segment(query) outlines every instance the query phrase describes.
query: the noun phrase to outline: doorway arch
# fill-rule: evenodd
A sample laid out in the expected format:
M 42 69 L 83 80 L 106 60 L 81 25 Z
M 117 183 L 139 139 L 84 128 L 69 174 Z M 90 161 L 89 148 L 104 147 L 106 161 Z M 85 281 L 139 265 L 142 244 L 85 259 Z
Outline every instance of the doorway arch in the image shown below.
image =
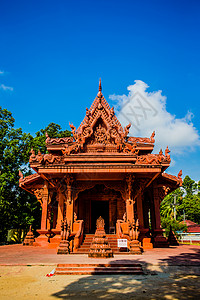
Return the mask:
M 97 184 L 92 188 L 88 189 L 79 193 L 77 201 L 77 209 L 78 219 L 84 220 L 85 233 L 94 233 L 96 228 L 96 221 L 99 216 L 104 217 L 105 225 L 105 229 L 106 233 L 110 233 L 109 232 L 110 227 L 115 227 L 117 219 L 122 219 L 123 215 L 125 211 L 125 202 L 122 197 L 120 192 L 113 189 L 108 188 L 103 184 Z

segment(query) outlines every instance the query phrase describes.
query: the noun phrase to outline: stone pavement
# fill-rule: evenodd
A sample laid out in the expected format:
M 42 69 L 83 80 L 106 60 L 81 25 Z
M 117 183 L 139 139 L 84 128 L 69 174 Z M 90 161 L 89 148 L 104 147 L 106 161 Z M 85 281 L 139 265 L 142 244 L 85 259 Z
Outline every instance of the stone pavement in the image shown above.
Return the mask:
M 82 254 L 60 255 L 56 255 L 56 249 L 49 249 L 40 247 L 28 246 L 23 246 L 20 244 L 15 245 L 10 245 L 0 246 L 0 265 L 54 265 L 60 263 L 107 263 L 111 262 L 113 263 L 130 262 L 139 263 L 152 265 L 187 266 L 200 266 L 200 246 L 184 245 L 177 246 L 168 248 L 156 248 L 149 250 L 145 251 L 142 255 L 116 255 L 112 258 L 106 259 L 100 259 L 88 258 L 88 255 Z
M 132 299 L 136 300 L 145 299 L 152 300 L 159 299 L 172 299 L 177 300 L 200 299 L 200 246 L 183 245 L 166 249 L 154 249 L 146 251 L 141 255 L 115 255 L 114 258 L 106 259 L 96 259 L 88 258 L 87 255 L 57 255 L 55 249 L 47 249 L 39 247 L 25 247 L 21 245 L 10 245 L 8 246 L 0 246 L 0 298 L 3 300 L 11 299 L 20 300 L 40 299 L 44 300 L 55 299 L 91 300 L 96 299 Z M 71 275 L 46 277 L 46 274 L 56 267 L 56 263 L 106 263 L 141 263 L 145 270 L 145 275 Z

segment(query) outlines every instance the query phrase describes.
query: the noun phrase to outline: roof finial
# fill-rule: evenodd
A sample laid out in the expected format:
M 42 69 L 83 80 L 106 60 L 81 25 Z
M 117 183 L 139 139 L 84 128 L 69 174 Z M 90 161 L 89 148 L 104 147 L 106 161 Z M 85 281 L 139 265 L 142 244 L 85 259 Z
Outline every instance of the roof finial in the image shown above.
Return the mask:
M 102 90 L 101 81 L 101 77 L 99 80 L 99 92 L 103 91 Z
M 102 96 L 102 91 L 101 93 L 102 89 L 101 82 L 101 77 L 99 80 L 99 88 L 98 97 L 101 98 Z

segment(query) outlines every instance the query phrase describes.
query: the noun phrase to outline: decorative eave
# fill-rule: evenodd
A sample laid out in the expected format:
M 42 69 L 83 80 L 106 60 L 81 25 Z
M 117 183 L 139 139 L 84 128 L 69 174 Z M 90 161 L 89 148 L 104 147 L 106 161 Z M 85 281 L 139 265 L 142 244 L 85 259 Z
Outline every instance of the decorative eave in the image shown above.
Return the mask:
M 167 173 L 162 173 L 162 177 L 168 180 L 169 181 L 174 182 L 172 183 L 176 183 L 177 187 L 183 186 L 182 185 L 182 177 L 181 179 L 182 174 L 182 170 L 179 171 L 181 172 L 179 172 L 177 177 L 173 175 L 171 175 Z
M 41 184 L 41 179 L 43 182 L 43 179 L 41 175 L 37 173 L 35 173 L 25 177 L 23 177 L 23 175 L 21 171 L 19 171 L 19 185 L 20 187 L 28 192 L 33 194 L 32 188 L 33 184 L 34 186 L 38 184 Z
M 19 182 L 19 186 L 22 187 L 22 185 L 28 184 L 32 183 L 36 181 L 40 178 L 42 178 L 40 177 L 42 176 L 37 173 L 32 174 L 25 177 L 23 177 L 23 173 L 22 175 L 21 171 L 19 171 L 19 175 L 20 177 Z

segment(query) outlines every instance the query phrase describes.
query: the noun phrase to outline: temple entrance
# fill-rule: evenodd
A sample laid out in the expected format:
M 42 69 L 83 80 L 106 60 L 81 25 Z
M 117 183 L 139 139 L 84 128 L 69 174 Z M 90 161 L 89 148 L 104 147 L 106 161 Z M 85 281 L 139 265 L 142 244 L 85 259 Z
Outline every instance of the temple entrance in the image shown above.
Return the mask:
M 120 192 L 113 190 L 115 189 L 108 188 L 103 184 L 96 184 L 93 188 L 87 189 L 79 193 L 77 200 L 75 204 L 75 211 L 77 215 L 79 220 L 84 220 L 84 233 L 88 234 L 95 233 L 96 225 L 96 221 L 100 216 L 104 219 L 105 223 L 105 230 L 108 235 L 110 226 L 115 228 L 117 220 L 123 218 L 123 215 L 126 210 L 125 202 L 122 198 Z
M 108 233 L 109 233 L 109 201 L 93 201 L 95 200 L 91 201 L 91 233 L 95 233 L 96 227 L 96 221 L 100 216 L 104 219 L 105 223 L 105 232 Z

